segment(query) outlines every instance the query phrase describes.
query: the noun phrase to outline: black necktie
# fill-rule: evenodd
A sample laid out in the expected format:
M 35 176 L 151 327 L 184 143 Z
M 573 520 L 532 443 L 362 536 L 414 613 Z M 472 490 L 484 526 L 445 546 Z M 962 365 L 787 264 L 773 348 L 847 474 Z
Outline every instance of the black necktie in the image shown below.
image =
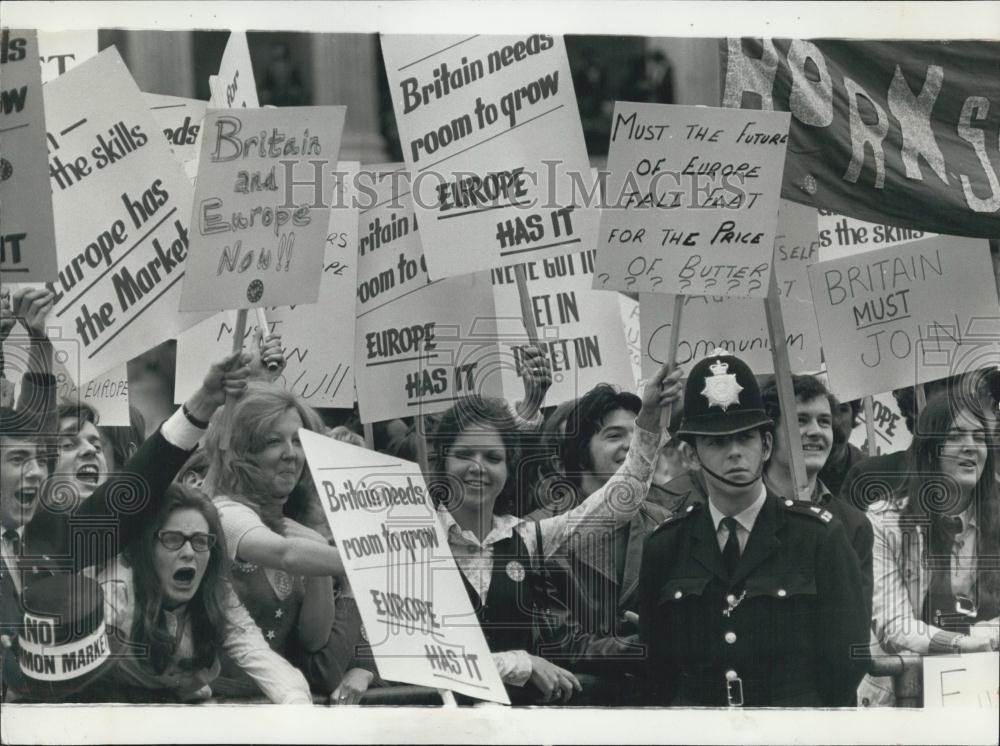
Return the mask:
M 731 579 L 735 573 L 740 557 L 741 552 L 737 532 L 738 523 L 735 518 L 729 516 L 722 519 L 721 524 L 728 529 L 728 537 L 723 550 L 723 557 L 728 573 Z

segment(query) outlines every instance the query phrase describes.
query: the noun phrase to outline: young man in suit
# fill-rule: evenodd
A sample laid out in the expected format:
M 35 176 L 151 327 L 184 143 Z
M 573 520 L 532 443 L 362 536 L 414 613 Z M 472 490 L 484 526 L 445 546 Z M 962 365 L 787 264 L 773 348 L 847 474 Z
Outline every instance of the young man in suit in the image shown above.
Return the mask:
M 679 706 L 823 707 L 853 706 L 869 638 L 869 625 L 859 565 L 840 521 L 822 507 L 797 502 L 767 491 L 762 475 L 773 446 L 773 422 L 765 413 L 758 385 L 748 365 L 721 349 L 693 367 L 684 390 L 684 419 L 677 435 L 692 444 L 706 482 L 708 499 L 668 518 L 646 541 L 640 574 L 640 640 L 648 646 L 648 678 L 656 704 Z

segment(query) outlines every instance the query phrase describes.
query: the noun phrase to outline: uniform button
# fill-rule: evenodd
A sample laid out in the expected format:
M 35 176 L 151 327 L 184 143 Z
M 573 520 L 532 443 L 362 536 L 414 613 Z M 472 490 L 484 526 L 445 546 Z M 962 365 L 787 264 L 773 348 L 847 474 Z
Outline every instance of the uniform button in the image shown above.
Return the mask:
M 787 596 L 787 591 L 784 589 L 778 589 L 777 594 L 778 596 L 783 598 Z
M 726 602 L 730 605 L 732 605 L 736 603 L 736 596 L 733 594 L 729 594 L 726 598 Z
M 681 590 L 677 590 L 674 595 L 674 599 L 679 599 L 683 596 L 683 592 Z
M 733 644 L 737 641 L 737 636 L 734 632 L 730 631 L 725 633 L 724 638 L 727 644 Z
M 727 681 L 733 681 L 739 678 L 737 672 L 733 670 L 730 670 L 725 673 L 725 677 Z
M 785 504 L 788 507 L 792 507 L 794 504 L 795 503 L 791 500 L 787 500 L 786 499 Z

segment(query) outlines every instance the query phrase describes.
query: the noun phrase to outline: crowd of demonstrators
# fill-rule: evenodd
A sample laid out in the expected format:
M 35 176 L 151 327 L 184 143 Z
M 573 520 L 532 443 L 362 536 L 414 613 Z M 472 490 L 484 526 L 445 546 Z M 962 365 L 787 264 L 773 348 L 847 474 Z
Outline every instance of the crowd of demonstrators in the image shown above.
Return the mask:
M 567 545 L 597 533 L 598 541 L 609 525 L 624 525 L 640 510 L 649 487 L 657 449 L 660 409 L 678 397 L 680 376 L 664 367 L 646 386 L 638 413 L 629 424 L 631 443 L 611 474 L 575 508 L 531 523 L 519 518 L 517 482 L 513 477 L 518 464 L 517 428 L 504 401 L 473 398 L 458 404 L 442 416 L 430 441 L 434 454 L 429 489 L 437 502 L 450 546 L 499 671 L 513 701 L 568 702 L 581 685 L 571 672 L 529 651 L 535 650 L 532 615 L 540 600 L 531 596 L 539 591 L 525 577 L 507 570 L 515 561 L 523 574 Z
M 542 351 L 529 345 L 523 359 L 524 397 L 517 403 L 472 396 L 422 422 L 397 420 L 373 426 L 374 448 L 425 465 L 427 484 L 463 583 L 513 704 L 824 706 L 892 704 L 893 681 L 865 674 L 874 656 L 996 650 L 1000 600 L 997 444 L 998 373 L 978 372 L 926 385 L 927 403 L 919 408 L 912 387 L 894 392 L 914 441 L 902 452 L 871 458 L 848 443 L 861 404 L 838 402 L 815 376 L 791 377 L 806 483 L 797 486 L 776 383 L 762 384 L 741 360 L 719 349 L 693 366 L 684 385 L 681 370 L 662 367 L 637 396 L 604 384 L 542 412 L 553 375 Z M 175 702 L 250 698 L 285 703 L 359 704 L 393 683 L 380 679 L 338 551 L 304 459 L 300 427 L 363 448 L 366 439 L 348 426 L 325 427 L 319 413 L 277 385 L 267 363 L 283 366 L 280 338 L 256 336 L 253 348 L 210 365 L 199 390 L 145 440 L 143 414 L 131 408 L 129 427 L 107 428 L 86 404 L 58 402 L 45 319 L 54 299 L 46 290 L 19 290 L 0 304 L 0 340 L 19 322 L 29 334 L 27 364 L 16 405 L 0 407 L 0 630 L 5 701 L 108 701 Z M 30 669 L 32 642 L 24 630 L 44 617 L 87 616 L 91 631 L 72 645 L 106 638 L 103 655 L 70 681 L 51 682 Z M 661 433 L 661 411 L 670 407 L 674 417 Z

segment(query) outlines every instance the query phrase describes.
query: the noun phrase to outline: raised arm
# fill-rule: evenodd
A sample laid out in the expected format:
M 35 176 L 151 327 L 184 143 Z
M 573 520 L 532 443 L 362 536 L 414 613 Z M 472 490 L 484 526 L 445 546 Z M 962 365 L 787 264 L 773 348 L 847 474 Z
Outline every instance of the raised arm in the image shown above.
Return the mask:
M 646 497 L 651 481 L 660 442 L 660 411 L 680 399 L 682 393 L 681 370 L 663 365 L 644 387 L 641 406 L 636 421 L 626 459 L 605 485 L 585 499 L 580 505 L 565 513 L 541 520 L 545 557 L 552 556 L 573 536 L 601 535 L 630 520 L 638 511 Z M 532 546 L 533 532 L 525 532 L 525 540 Z

